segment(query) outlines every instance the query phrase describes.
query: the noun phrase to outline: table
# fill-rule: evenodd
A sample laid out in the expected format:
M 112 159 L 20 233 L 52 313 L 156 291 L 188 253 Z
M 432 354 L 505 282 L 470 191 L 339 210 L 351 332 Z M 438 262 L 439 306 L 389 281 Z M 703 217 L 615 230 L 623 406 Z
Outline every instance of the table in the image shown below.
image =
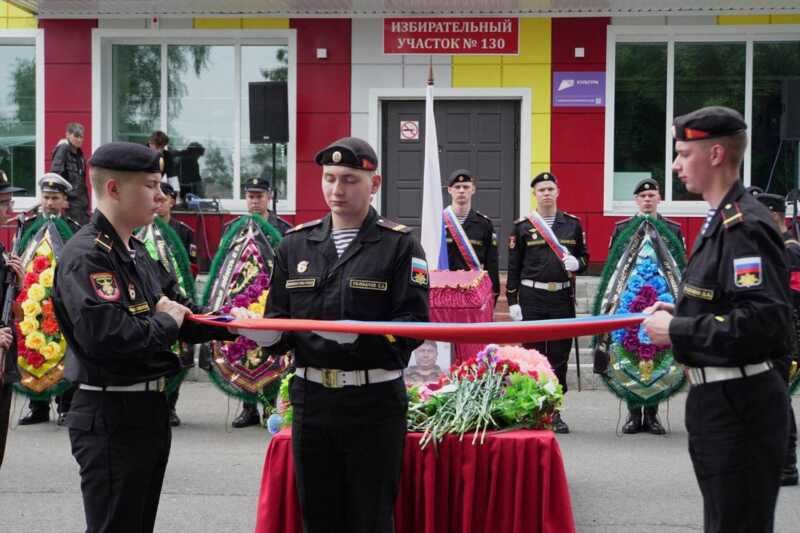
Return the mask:
M 439 445 L 436 453 L 431 445 L 424 450 L 419 449 L 420 433 L 407 434 L 400 488 L 395 510 L 396 533 L 521 533 L 525 532 L 564 533 L 575 531 L 567 482 L 560 449 L 553 433 L 549 431 L 520 430 L 488 433 L 484 445 L 471 445 L 471 434 L 459 442 L 458 437 L 448 436 Z M 267 450 L 258 502 L 256 533 L 302 533 L 302 521 L 294 481 L 290 431 L 284 430 L 273 437 Z

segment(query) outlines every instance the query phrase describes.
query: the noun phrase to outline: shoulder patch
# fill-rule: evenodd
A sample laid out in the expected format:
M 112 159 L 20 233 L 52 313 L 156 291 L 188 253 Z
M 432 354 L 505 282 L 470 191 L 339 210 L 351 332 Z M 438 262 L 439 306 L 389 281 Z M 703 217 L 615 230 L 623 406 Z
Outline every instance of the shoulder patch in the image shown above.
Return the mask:
M 407 234 L 411 232 L 411 228 L 405 225 L 394 222 L 381 217 L 377 219 L 376 224 L 381 227 L 395 231 L 400 233 Z
M 528 220 L 527 217 L 524 216 L 514 221 L 514 224 L 519 224 L 524 222 Z
M 728 230 L 744 222 L 744 217 L 739 205 L 740 204 L 733 202 L 735 203 L 729 203 L 720 208 L 720 212 L 722 223 L 726 230 Z
M 579 217 L 576 216 L 569 213 L 565 211 L 562 211 L 563 215 L 567 217 L 575 220 L 579 220 Z
M 177 220 L 177 222 L 179 225 L 188 229 L 191 230 L 191 227 L 183 221 Z
M 488 221 L 491 222 L 491 218 L 488 216 L 476 210 L 475 213 L 479 216 Z
M 287 234 L 295 232 L 304 229 L 316 226 L 322 223 L 323 219 L 321 218 L 308 222 L 302 223 L 291 228 L 287 230 Z
M 784 241 L 785 246 L 800 246 L 800 241 L 799 241 L 795 239 L 788 239 Z
M 94 242 L 97 247 L 102 249 L 107 252 L 111 252 L 113 246 L 113 242 L 109 235 L 102 233 L 96 237 Z

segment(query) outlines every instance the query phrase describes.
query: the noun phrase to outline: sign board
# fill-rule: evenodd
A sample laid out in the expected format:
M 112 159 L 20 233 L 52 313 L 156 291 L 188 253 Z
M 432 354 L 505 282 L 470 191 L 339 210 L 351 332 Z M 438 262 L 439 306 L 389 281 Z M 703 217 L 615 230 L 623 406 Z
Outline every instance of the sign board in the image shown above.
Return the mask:
M 454 55 L 473 54 L 518 54 L 519 46 L 519 31 L 518 18 L 384 18 L 384 54 L 450 54 Z
M 605 107 L 605 72 L 553 72 L 553 107 Z
M 402 141 L 419 140 L 419 121 L 410 121 L 400 121 L 400 137 Z

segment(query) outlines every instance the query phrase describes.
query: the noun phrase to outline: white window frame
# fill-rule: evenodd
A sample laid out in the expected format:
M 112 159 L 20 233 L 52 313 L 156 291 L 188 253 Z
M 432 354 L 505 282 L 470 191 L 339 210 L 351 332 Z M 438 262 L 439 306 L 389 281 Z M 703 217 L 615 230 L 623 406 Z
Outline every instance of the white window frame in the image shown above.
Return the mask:
M 637 210 L 633 199 L 624 201 L 614 200 L 614 157 L 615 143 L 614 132 L 616 43 L 667 43 L 667 55 L 666 119 L 664 127 L 665 149 L 665 196 L 659 208 L 661 214 L 676 216 L 706 216 L 708 205 L 704 201 L 673 201 L 671 184 L 673 143 L 671 132 L 674 111 L 675 42 L 703 43 L 708 42 L 735 42 L 745 44 L 745 121 L 752 125 L 753 79 L 753 47 L 755 42 L 784 41 L 800 41 L 800 25 L 698 26 L 618 26 L 610 25 L 607 30 L 606 95 L 604 176 L 604 215 L 610 216 L 633 215 Z M 749 142 L 744 161 L 744 185 L 749 186 L 751 182 L 751 169 L 752 161 Z M 752 133 L 748 128 L 748 141 Z
M 36 175 L 34 179 L 35 189 L 31 196 L 14 196 L 14 208 L 17 212 L 29 210 L 36 206 L 40 201 L 40 193 L 37 179 L 45 173 L 45 117 L 44 106 L 45 92 L 44 29 L 19 29 L 17 30 L 0 30 L 0 45 L 33 45 L 35 49 L 34 57 L 35 65 L 35 88 L 36 92 L 35 111 L 36 124 L 35 129 L 35 167 Z
M 161 130 L 166 131 L 167 116 L 165 106 L 167 90 L 166 62 L 163 56 L 166 52 L 166 45 L 192 44 L 197 45 L 223 45 L 234 46 L 234 82 L 237 88 L 235 93 L 233 167 L 233 199 L 220 199 L 221 207 L 233 213 L 243 213 L 247 211 L 245 201 L 241 193 L 241 177 L 237 180 L 241 167 L 241 120 L 243 110 L 241 104 L 241 45 L 287 45 L 289 50 L 288 77 L 288 111 L 289 141 L 287 145 L 287 190 L 285 199 L 278 199 L 277 206 L 278 213 L 282 215 L 294 215 L 296 211 L 296 155 L 297 139 L 296 135 L 297 77 L 297 31 L 292 29 L 256 30 L 159 30 L 145 29 L 141 30 L 107 29 L 100 28 L 92 30 L 92 102 L 93 150 L 111 139 L 111 99 L 107 96 L 111 88 L 111 46 L 115 44 L 149 44 L 162 46 L 162 69 Z

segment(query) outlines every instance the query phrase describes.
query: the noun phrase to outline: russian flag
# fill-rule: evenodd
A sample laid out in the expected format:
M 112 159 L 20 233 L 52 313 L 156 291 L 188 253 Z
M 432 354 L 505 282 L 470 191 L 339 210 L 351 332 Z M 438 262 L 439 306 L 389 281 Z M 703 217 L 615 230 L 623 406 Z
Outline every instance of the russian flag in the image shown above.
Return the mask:
M 422 214 L 421 219 L 421 243 L 426 255 L 427 262 L 432 270 L 449 270 L 445 228 L 443 220 L 443 205 L 438 146 L 434 112 L 433 91 L 433 84 L 429 83 L 426 92 L 425 138 L 423 189 Z

